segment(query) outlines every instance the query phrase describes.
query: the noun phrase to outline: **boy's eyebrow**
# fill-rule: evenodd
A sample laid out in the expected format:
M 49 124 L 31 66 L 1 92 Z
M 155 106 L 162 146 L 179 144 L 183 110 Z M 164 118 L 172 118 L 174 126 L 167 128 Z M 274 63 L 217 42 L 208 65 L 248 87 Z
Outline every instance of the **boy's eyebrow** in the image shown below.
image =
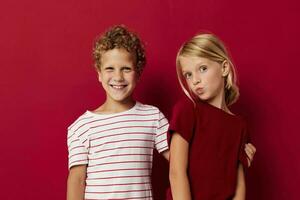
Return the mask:
M 104 69 L 113 68 L 112 66 L 105 66 Z
M 129 65 L 125 65 L 120 68 L 134 68 L 134 67 Z

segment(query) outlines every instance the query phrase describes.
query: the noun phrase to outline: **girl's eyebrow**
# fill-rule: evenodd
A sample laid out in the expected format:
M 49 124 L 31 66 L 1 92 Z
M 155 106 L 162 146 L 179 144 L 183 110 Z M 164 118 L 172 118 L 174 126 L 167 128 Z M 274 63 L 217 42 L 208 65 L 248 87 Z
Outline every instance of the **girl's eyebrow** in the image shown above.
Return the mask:
M 182 74 L 183 73 L 187 72 L 185 70 L 181 70 Z
M 207 66 L 207 62 L 203 61 L 205 62 L 202 61 L 201 63 L 201 61 L 199 62 L 195 65 L 200 66 L 204 65 Z
M 182 74 L 189 73 L 191 72 L 188 71 L 182 71 Z

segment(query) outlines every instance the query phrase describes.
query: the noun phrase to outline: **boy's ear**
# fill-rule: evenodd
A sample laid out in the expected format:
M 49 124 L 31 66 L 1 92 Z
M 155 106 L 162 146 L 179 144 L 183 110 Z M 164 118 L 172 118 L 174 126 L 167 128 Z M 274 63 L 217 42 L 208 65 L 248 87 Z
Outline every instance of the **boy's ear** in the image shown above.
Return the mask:
M 98 79 L 100 83 L 102 82 L 101 75 L 101 71 L 98 69 L 97 68 L 97 73 Z
M 230 66 L 227 60 L 225 60 L 222 64 L 222 76 L 225 77 L 229 74 L 230 68 Z

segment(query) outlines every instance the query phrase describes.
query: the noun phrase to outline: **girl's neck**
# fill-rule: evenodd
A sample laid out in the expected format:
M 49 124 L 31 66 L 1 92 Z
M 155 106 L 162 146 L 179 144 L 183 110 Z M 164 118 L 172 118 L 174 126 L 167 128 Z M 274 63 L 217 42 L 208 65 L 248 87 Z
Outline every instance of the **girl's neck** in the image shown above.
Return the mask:
M 225 99 L 225 95 L 224 91 L 222 92 L 220 92 L 220 94 L 216 96 L 212 99 L 207 101 L 207 103 L 224 111 L 230 114 L 232 114 L 228 107 L 227 106 Z

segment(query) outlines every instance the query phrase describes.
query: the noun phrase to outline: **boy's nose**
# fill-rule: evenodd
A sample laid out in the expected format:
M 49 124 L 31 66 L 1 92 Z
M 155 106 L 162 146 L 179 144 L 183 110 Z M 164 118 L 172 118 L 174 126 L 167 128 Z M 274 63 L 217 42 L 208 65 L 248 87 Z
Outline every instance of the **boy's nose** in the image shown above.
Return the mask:
M 114 76 L 114 80 L 117 81 L 123 81 L 124 80 L 123 73 L 121 72 L 116 72 Z

